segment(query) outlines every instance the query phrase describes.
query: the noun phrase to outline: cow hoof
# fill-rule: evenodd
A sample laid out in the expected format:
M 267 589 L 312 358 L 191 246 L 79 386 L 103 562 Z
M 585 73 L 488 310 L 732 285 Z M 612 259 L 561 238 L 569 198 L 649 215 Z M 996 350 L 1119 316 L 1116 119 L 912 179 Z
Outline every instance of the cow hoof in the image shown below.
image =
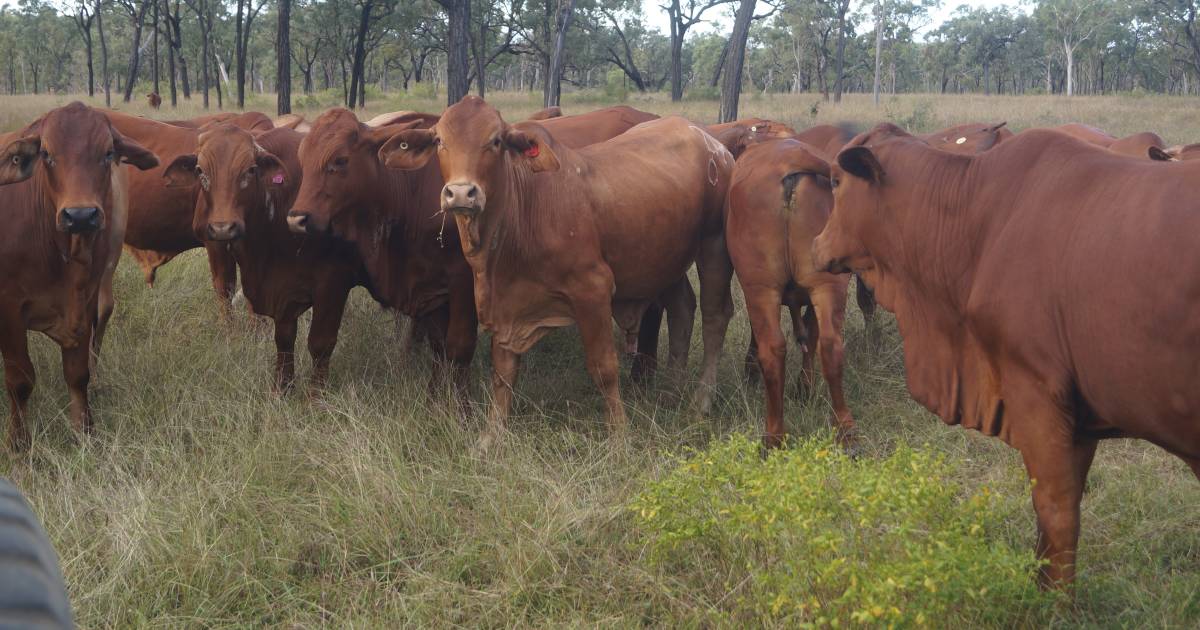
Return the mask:
M 481 435 L 471 450 L 472 457 L 476 459 L 486 459 L 496 454 L 502 445 L 507 431 L 503 429 L 486 429 Z

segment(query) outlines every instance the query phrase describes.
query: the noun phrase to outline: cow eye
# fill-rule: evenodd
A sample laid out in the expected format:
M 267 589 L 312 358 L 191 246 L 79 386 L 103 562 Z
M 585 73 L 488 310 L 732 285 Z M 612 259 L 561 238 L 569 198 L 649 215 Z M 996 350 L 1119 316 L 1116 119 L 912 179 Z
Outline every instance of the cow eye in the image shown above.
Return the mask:
M 40 156 L 47 166 L 54 166 L 54 159 L 50 156 L 46 150 L 40 150 Z
M 491 143 L 494 148 L 499 148 L 501 143 L 501 141 L 499 137 L 493 139 L 492 143 Z
M 103 164 L 111 164 L 115 157 L 114 151 L 110 150 L 106 152 L 106 153 L 103 159 Z
M 832 177 L 830 181 L 831 181 L 831 187 L 836 189 L 839 185 L 840 183 L 840 179 L 836 177 Z
M 247 168 L 247 174 L 252 175 L 256 175 L 258 171 L 257 165 L 252 165 Z

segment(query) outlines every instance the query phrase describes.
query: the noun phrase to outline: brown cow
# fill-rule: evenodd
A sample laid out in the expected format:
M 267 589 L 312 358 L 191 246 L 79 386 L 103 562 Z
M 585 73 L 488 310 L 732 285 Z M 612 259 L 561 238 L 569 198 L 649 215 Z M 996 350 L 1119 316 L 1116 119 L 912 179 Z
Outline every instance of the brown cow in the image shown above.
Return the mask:
M 550 106 L 534 112 L 528 116 L 527 120 L 536 121 L 546 120 L 554 118 L 558 118 L 564 115 L 560 106 Z
M 1165 149 L 1154 147 L 1148 148 L 1148 154 L 1152 160 L 1161 161 L 1187 161 L 1200 159 L 1200 144 L 1189 144 L 1187 145 L 1176 145 Z
M 1151 132 L 1140 132 L 1121 138 L 1117 138 L 1097 128 L 1077 123 L 1068 123 L 1050 129 L 1073 137 L 1093 145 L 1100 146 L 1118 154 L 1141 159 L 1153 159 L 1152 150 L 1163 150 L 1167 148 L 1165 143 L 1160 136 Z
M 189 119 L 183 120 L 168 120 L 160 122 L 174 126 L 196 129 L 207 124 L 214 123 L 226 122 L 240 115 L 233 112 L 220 112 L 220 113 L 204 115 Z
M 814 350 L 820 349 L 822 371 L 829 389 L 839 441 L 850 447 L 854 442 L 854 420 L 845 400 L 842 387 L 843 345 L 842 331 L 849 278 L 814 269 L 811 253 L 812 241 L 824 227 L 833 203 L 829 180 L 829 165 L 819 150 L 791 139 L 766 142 L 750 146 L 738 160 L 733 172 L 727 204 L 726 233 L 730 255 L 743 291 L 757 349 L 757 364 L 763 375 L 767 401 L 764 441 L 769 448 L 779 446 L 786 432 L 783 416 L 786 345 L 780 326 L 780 307 L 790 305 L 803 357 L 806 380 L 812 383 Z M 796 313 L 800 305 L 810 306 L 801 326 Z
M 124 241 L 129 248 L 147 251 L 134 254 L 148 283 L 153 282 L 158 267 L 184 251 L 203 246 L 207 250 L 213 287 L 217 294 L 223 318 L 231 318 L 230 302 L 237 285 L 237 268 L 233 257 L 225 244 L 204 243 L 194 232 L 192 225 L 198 186 L 187 188 L 168 188 L 162 176 L 166 168 L 176 157 L 194 153 L 199 133 L 197 129 L 173 126 L 142 118 L 110 111 L 105 112 L 111 122 L 121 133 L 154 151 L 164 163 L 151 171 L 130 173 L 129 221 Z M 262 114 L 230 118 L 229 122 L 261 127 Z
M 818 268 L 863 270 L 877 289 L 880 303 L 895 313 L 904 342 L 908 385 L 914 398 L 945 421 L 999 437 L 1020 451 L 1033 484 L 1039 555 L 1051 561 L 1041 575 L 1044 585 L 1064 585 L 1073 579 L 1084 483 L 1099 439 L 1120 437 L 1145 438 L 1186 461 L 1200 478 L 1200 390 L 1194 383 L 1200 368 L 1200 277 L 1178 271 L 1200 265 L 1194 241 L 1200 230 L 1200 212 L 1193 200 L 1200 197 L 1200 166 L 1192 164 L 1139 164 L 1053 131 L 1028 131 L 977 157 L 957 156 L 934 151 L 895 128 L 880 127 L 841 152 L 833 169 L 835 210 L 813 248 Z
M 604 395 L 610 428 L 618 433 L 628 424 L 618 387 L 616 351 L 612 340 L 612 319 L 629 335 L 636 329 L 645 306 L 683 278 L 694 261 L 699 266 L 705 354 L 698 405 L 704 411 L 710 403 L 720 349 L 732 309 L 730 290 L 732 270 L 723 238 L 723 205 L 734 158 L 704 130 L 679 117 L 644 123 L 608 141 L 575 151 L 556 142 L 541 124 L 527 121 L 510 127 L 484 100 L 469 96 L 447 109 L 434 128 L 402 131 L 380 148 L 380 156 L 392 168 L 427 168 L 436 152 L 446 183 L 440 196 L 442 209 L 452 214 L 461 234 L 461 247 L 475 274 L 475 294 L 481 323 L 492 332 L 493 400 L 488 426 L 479 446 L 485 448 L 503 435 L 521 355 L 551 329 L 577 323 L 583 338 L 589 372 Z
M 318 117 L 298 148 L 302 180 L 287 220 L 292 231 L 322 235 L 329 234 L 354 246 L 370 279 L 368 288 L 378 302 L 413 317 L 433 349 L 435 369 L 449 362 L 458 402 L 465 405 L 468 370 L 478 335 L 471 270 L 455 244 L 458 227 L 440 214 L 437 199 L 443 183 L 436 165 L 413 174 L 386 169 L 376 154 L 385 141 L 407 126 L 420 123 L 420 119 L 409 119 L 401 124 L 370 127 L 360 122 L 350 110 L 334 108 Z
M 149 106 L 156 110 L 160 108 L 162 101 L 161 96 L 156 92 L 151 92 L 146 95 Z
M 572 146 L 581 147 L 603 142 L 623 133 L 637 124 L 658 119 L 658 115 L 638 110 L 628 106 L 620 105 L 597 110 L 584 114 L 552 118 L 539 121 L 557 138 L 569 138 Z
M 311 306 L 314 312 L 307 344 L 314 363 L 310 392 L 319 391 L 324 385 L 349 291 L 362 281 L 357 254 L 345 244 L 312 235 L 296 235 L 288 229 L 286 213 L 298 191 L 301 169 L 297 152 L 303 135 L 285 127 L 257 135 L 226 123 L 201 134 L 196 153 L 178 156 L 164 173 L 169 185 L 195 190 L 200 179 L 199 194 L 196 204 L 195 230 L 208 241 L 229 245 L 241 271 L 243 292 L 255 313 L 273 318 L 275 325 L 276 356 L 274 386 L 277 393 L 289 390 L 294 380 L 294 350 L 298 318 Z
M 9 447 L 22 448 L 30 442 L 25 416 L 35 376 L 27 345 L 27 330 L 41 331 L 60 345 L 64 377 L 70 393 L 71 422 L 77 430 L 91 431 L 92 419 L 88 398 L 92 350 L 98 351 L 113 306 L 111 284 L 120 252 L 126 211 L 126 170 L 118 166 L 124 162 L 144 170 L 157 165 L 155 155 L 114 129 L 101 113 L 77 102 L 50 112 L 18 133 L 0 152 L 0 207 L 7 209 L 5 230 L 0 230 L 0 268 L 6 270 L 0 280 L 0 352 L 3 356 L 6 389 L 10 399 Z

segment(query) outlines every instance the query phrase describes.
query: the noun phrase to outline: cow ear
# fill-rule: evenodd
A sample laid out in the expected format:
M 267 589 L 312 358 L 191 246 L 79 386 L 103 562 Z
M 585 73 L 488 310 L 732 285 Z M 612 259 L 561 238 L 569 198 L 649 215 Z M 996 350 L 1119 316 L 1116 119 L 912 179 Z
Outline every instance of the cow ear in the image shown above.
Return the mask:
M 434 144 L 435 134 L 431 129 L 409 129 L 394 135 L 381 146 L 378 151 L 378 158 L 389 168 L 404 170 L 416 170 L 425 166 L 433 155 L 435 148 Z
M 988 128 L 989 131 L 994 132 L 998 131 L 1006 126 L 1007 122 L 1003 121 L 993 125 Z
M 40 135 L 29 135 L 13 141 L 4 148 L 0 158 L 0 186 L 24 181 L 32 176 L 35 162 L 40 151 Z
M 1148 157 L 1154 161 L 1178 161 L 1178 158 L 1170 152 L 1155 146 L 1150 146 L 1148 149 Z
M 198 180 L 198 176 L 196 171 L 198 160 L 197 156 L 193 154 L 185 154 L 177 157 L 164 171 L 163 177 L 166 181 L 166 187 L 171 188 L 192 186 L 196 184 Z
M 837 159 L 841 168 L 852 175 L 876 184 L 881 183 L 884 176 L 884 170 L 869 147 L 857 146 L 845 149 L 838 154 Z
M 540 126 L 534 125 L 527 126 L 521 125 L 510 127 L 504 134 L 504 141 L 508 148 L 518 153 L 526 162 L 534 173 L 557 171 L 560 167 L 559 161 L 549 142 L 549 135 Z
M 140 170 L 147 170 L 158 166 L 159 160 L 155 154 L 135 141 L 122 135 L 114 128 L 110 128 L 112 132 L 114 152 L 124 162 L 132 165 Z
M 261 178 L 271 187 L 279 187 L 285 184 L 288 179 L 288 172 L 286 168 L 279 158 L 272 153 L 262 150 L 257 153 L 255 160 Z
M 726 147 L 735 159 L 739 158 L 741 155 L 756 138 L 758 131 L 762 127 L 747 127 L 740 125 L 736 125 L 724 130 L 714 136 L 716 140 Z

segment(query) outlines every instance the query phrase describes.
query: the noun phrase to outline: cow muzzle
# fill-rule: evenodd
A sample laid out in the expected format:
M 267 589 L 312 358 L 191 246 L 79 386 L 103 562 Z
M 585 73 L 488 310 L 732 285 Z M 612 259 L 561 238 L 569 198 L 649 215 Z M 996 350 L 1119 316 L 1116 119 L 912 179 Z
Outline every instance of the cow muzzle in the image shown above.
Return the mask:
M 443 187 L 441 203 L 442 210 L 453 212 L 457 214 L 476 215 L 483 211 L 486 197 L 482 189 L 472 183 L 448 183 Z
M 207 239 L 211 241 L 225 242 L 238 240 L 244 236 L 244 226 L 238 222 L 212 222 L 207 224 L 206 231 Z
M 324 228 L 319 223 L 312 214 L 308 212 L 290 211 L 287 216 L 287 221 L 289 228 L 292 232 L 302 234 L 306 233 L 313 234 L 323 232 Z
M 94 206 L 86 206 L 82 207 L 66 207 L 59 211 L 58 226 L 60 230 L 68 233 L 75 234 L 93 232 L 102 228 L 102 214 L 99 208 Z

